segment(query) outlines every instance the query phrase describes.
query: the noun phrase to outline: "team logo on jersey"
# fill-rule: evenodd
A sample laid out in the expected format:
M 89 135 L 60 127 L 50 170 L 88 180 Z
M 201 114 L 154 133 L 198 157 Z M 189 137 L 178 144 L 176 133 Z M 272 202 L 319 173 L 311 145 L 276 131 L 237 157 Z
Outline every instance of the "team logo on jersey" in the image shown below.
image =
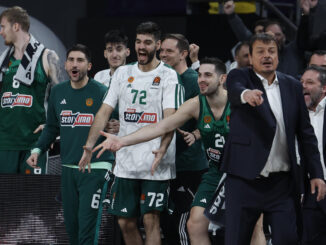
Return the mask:
M 161 80 L 162 79 L 158 76 L 154 78 L 152 85 L 157 86 L 159 86 Z
M 214 161 L 218 162 L 219 161 L 221 156 L 221 152 L 219 150 L 211 148 L 208 148 L 206 151 L 209 158 Z
M 128 79 L 128 82 L 131 83 L 134 81 L 134 77 L 132 76 L 131 75 Z
M 1 104 L 2 108 L 10 107 L 10 108 L 19 106 L 22 107 L 31 107 L 33 102 L 33 96 L 29 95 L 21 94 L 18 93 L 14 95 L 13 96 L 12 92 L 8 92 L 4 93 L 1 99 Z
M 92 98 L 88 98 L 87 100 L 86 98 L 86 106 L 91 107 L 93 104 L 93 99 Z
M 61 126 L 68 126 L 73 128 L 77 126 L 89 126 L 89 128 L 92 124 L 94 119 L 94 115 L 92 114 L 76 112 L 78 113 L 72 113 L 72 111 L 68 110 L 64 110 L 63 112 L 62 110 L 60 116 Z
M 209 116 L 204 116 L 203 121 L 204 119 L 204 122 L 208 124 L 208 122 L 209 124 L 212 120 L 211 116 L 207 115 Z
M 126 109 L 128 110 L 124 112 L 124 119 L 126 122 L 143 123 L 156 123 L 157 121 L 157 113 L 135 112 L 137 111 L 134 109 Z
M 145 202 L 145 194 L 141 194 L 140 201 L 141 204 L 144 204 Z

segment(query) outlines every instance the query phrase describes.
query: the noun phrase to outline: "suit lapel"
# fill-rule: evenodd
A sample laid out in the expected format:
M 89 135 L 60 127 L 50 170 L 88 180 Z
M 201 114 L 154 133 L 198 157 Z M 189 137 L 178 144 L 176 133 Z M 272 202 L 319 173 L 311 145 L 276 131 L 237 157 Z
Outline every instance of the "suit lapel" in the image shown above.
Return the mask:
M 323 131 L 323 137 L 322 141 L 323 139 L 322 145 L 323 143 L 323 152 L 324 162 L 326 159 L 326 110 L 324 110 L 324 116 Z
M 290 115 L 289 106 L 291 103 L 288 102 L 292 99 L 288 97 L 293 93 L 289 93 L 292 91 L 288 91 L 291 89 L 288 86 L 288 85 L 284 80 L 281 73 L 277 73 L 279 84 L 281 100 L 282 105 L 283 117 L 284 121 L 285 129 L 287 129 L 289 124 L 289 120 L 288 115 Z M 286 131 L 287 133 L 287 130 Z
M 263 96 L 264 101 L 263 104 L 257 107 L 256 108 L 258 112 L 262 115 L 262 118 L 266 119 L 267 123 L 272 127 L 275 127 L 276 125 L 276 120 L 274 115 L 272 111 L 268 100 L 267 95 L 261 80 L 260 79 L 255 73 L 253 70 L 250 70 L 250 78 L 253 83 L 254 88 L 257 89 L 261 90 L 263 93 L 262 98 Z

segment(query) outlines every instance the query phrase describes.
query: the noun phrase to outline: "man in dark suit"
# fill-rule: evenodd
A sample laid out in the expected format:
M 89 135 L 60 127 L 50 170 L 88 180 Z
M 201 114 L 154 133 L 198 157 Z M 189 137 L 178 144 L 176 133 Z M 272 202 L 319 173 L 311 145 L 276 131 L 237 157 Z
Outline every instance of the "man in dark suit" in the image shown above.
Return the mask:
M 325 160 L 326 152 L 326 126 L 325 122 L 326 118 L 325 110 L 326 98 L 325 99 L 326 91 L 326 70 L 320 67 L 312 65 L 313 66 L 308 67 L 302 76 L 301 81 L 303 88 L 303 92 L 306 105 L 309 111 L 310 120 L 315 132 L 318 142 L 318 147 L 320 152 L 320 156 L 324 173 L 324 179 L 326 176 Z M 326 199 L 316 202 L 316 197 L 310 193 L 309 189 L 311 188 L 307 182 L 305 196 L 303 204 L 303 245 L 313 245 L 326 244 Z
M 266 34 L 258 34 L 251 39 L 250 46 L 250 61 L 253 68 L 235 69 L 230 72 L 227 79 L 228 98 L 231 104 L 230 134 L 226 144 L 222 166 L 222 170 L 228 173 L 226 184 L 226 235 L 225 240 L 227 245 L 249 244 L 254 226 L 261 213 L 264 213 L 264 217 L 271 226 L 272 238 L 273 245 L 286 244 L 297 244 L 298 240 L 296 221 L 296 210 L 302 186 L 302 180 L 300 173 L 300 167 L 297 163 L 295 145 L 296 138 L 303 147 L 302 154 L 307 158 L 306 165 L 310 176 L 311 190 L 314 194 L 317 189 L 317 201 L 323 199 L 325 194 L 325 186 L 317 143 L 302 93 L 302 85 L 292 77 L 276 71 L 278 63 L 278 48 L 274 37 Z

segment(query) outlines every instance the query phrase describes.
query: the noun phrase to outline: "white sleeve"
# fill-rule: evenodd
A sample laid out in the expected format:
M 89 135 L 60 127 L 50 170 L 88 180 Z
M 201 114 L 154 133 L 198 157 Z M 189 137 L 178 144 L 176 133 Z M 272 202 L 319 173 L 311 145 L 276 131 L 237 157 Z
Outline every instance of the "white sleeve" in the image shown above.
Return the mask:
M 113 75 L 110 86 L 107 93 L 105 99 L 104 97 L 103 103 L 107 104 L 113 108 L 115 108 L 118 102 L 120 87 L 120 83 L 118 69 Z
M 170 108 L 177 109 L 181 106 L 180 105 L 184 102 L 184 87 L 179 82 L 179 78 L 176 72 L 172 71 L 166 79 L 163 89 L 163 110 Z

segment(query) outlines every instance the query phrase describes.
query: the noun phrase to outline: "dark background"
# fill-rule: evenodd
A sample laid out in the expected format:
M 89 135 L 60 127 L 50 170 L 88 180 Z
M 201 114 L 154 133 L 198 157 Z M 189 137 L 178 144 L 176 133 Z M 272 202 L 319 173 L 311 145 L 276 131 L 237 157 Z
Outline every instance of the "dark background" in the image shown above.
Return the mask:
M 0 5 L 6 7 L 18 5 L 26 9 L 30 15 L 42 22 L 52 30 L 59 38 L 66 48 L 78 42 L 87 45 L 91 50 L 93 54 L 93 67 L 90 75 L 92 75 L 99 70 L 107 68 L 107 64 L 103 57 L 104 43 L 103 37 L 106 32 L 113 28 L 122 28 L 130 38 L 129 45 L 132 53 L 127 62 L 135 61 L 135 57 L 133 45 L 135 36 L 135 28 L 140 22 L 150 20 L 157 22 L 162 28 L 164 33 L 168 32 L 181 33 L 185 35 L 191 43 L 194 42 L 200 46 L 200 57 L 207 56 L 216 56 L 225 61 L 229 59 L 230 55 L 229 51 L 237 42 L 232 32 L 224 15 L 208 15 L 208 1 L 202 0 L 102 0 L 95 1 L 87 0 L 58 0 L 54 1 L 34 0 L 25 1 L 13 0 L 1 0 Z M 295 22 L 297 22 L 295 14 L 293 14 L 297 8 L 295 0 L 278 1 L 274 0 L 275 3 L 280 2 L 279 8 Z M 249 28 L 260 17 L 255 14 L 240 15 Z M 319 0 L 319 6 L 317 11 L 325 13 L 325 8 L 326 0 Z M 314 28 L 315 33 L 324 28 L 326 20 L 316 24 Z M 280 6 L 285 3 L 289 5 L 288 7 Z M 257 13 L 264 13 L 258 9 Z M 66 57 L 59 57 L 64 60 Z

